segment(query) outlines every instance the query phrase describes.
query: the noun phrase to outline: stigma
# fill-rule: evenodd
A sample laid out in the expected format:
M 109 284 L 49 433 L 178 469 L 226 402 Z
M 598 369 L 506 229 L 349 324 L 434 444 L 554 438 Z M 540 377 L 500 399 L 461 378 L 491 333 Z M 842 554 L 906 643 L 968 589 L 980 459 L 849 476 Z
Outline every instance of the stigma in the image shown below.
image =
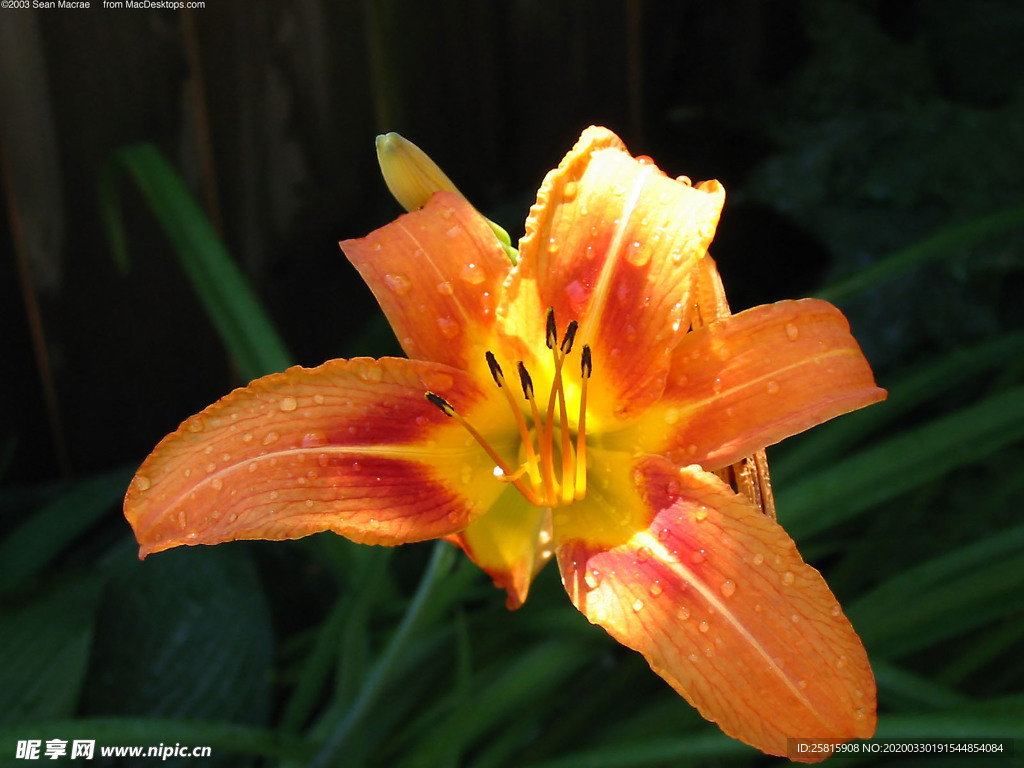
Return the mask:
M 494 384 L 504 393 L 519 432 L 521 449 L 515 463 L 510 462 L 493 448 L 478 430 L 469 423 L 448 401 L 432 392 L 425 392 L 426 399 L 460 424 L 488 454 L 495 463 L 495 476 L 499 481 L 512 483 L 529 502 L 542 507 L 563 506 L 585 498 L 587 489 L 587 458 L 586 427 L 587 385 L 592 373 L 592 357 L 589 345 L 583 345 L 580 355 L 578 397 L 578 411 L 574 429 L 570 420 L 563 373 L 564 364 L 572 351 L 578 327 L 576 320 L 570 322 L 559 340 L 553 309 L 548 308 L 545 320 L 545 342 L 553 361 L 552 382 L 546 398 L 538 398 L 531 375 L 523 361 L 517 361 L 515 366 L 525 404 L 509 389 L 499 361 L 491 350 L 484 353 Z

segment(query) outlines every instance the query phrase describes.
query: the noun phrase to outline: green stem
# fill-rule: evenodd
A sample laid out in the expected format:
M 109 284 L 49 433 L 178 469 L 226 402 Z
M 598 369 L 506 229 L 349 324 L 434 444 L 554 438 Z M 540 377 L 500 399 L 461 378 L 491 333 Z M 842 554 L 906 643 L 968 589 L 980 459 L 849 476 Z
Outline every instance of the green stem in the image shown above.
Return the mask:
M 435 546 L 426 570 L 401 622 L 366 679 L 356 699 L 325 742 L 321 750 L 310 764 L 310 768 L 323 768 L 334 764 L 334 759 L 341 749 L 350 733 L 380 696 L 411 636 L 436 590 L 450 570 L 454 554 L 454 548 L 444 542 L 438 541 Z

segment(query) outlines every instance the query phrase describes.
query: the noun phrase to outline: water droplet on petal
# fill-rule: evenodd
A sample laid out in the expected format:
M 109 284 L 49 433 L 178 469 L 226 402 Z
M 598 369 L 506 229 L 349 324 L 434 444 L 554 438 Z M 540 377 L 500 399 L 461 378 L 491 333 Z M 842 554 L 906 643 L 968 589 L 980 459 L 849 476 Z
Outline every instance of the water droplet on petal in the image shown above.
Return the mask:
M 670 408 L 665 411 L 664 420 L 667 425 L 673 425 L 678 422 L 680 417 L 678 409 Z
M 724 597 L 728 598 L 735 594 L 736 590 L 736 585 L 732 580 L 727 580 L 722 583 L 720 590 Z
M 454 225 L 445 231 L 446 236 L 450 238 L 454 238 L 461 234 L 462 230 L 459 225 Z
M 445 281 L 440 283 L 435 287 L 439 294 L 451 296 L 454 292 L 454 288 L 451 282 Z
M 680 607 L 676 613 L 676 617 L 682 621 L 687 621 L 690 617 L 690 611 L 685 607 Z
M 459 277 L 463 280 L 472 285 L 478 285 L 486 279 L 486 275 L 481 267 L 474 263 L 467 263 L 460 269 Z
M 397 295 L 407 295 L 411 289 L 412 284 L 409 278 L 403 274 L 398 273 L 394 274 L 385 274 L 384 281 L 387 288 Z
M 189 418 L 186 422 L 186 428 L 189 432 L 196 433 L 203 431 L 205 424 L 203 419 L 200 415 L 196 415 Z
M 659 581 L 655 581 L 649 586 L 649 591 L 652 597 L 657 597 L 661 595 L 664 590 L 662 586 Z
M 837 604 L 832 607 L 831 612 L 832 617 L 838 617 L 841 613 L 841 607 Z
M 297 406 L 298 406 L 297 401 L 294 397 L 288 396 L 282 398 L 279 404 L 279 407 L 282 412 L 290 412 L 296 410 Z
M 702 633 L 706 633 L 709 631 L 710 627 L 709 623 L 706 621 L 701 621 L 698 626 L 698 630 Z
M 264 437 L 262 441 L 262 445 L 270 445 L 276 442 L 280 438 L 280 434 L 275 431 L 269 431 Z
M 584 579 L 588 587 L 595 590 L 599 585 L 601 581 L 601 573 L 596 569 L 590 569 L 585 572 Z
M 708 514 L 708 508 L 705 506 L 700 506 L 694 513 L 695 520 L 699 522 L 703 521 L 707 518 Z
M 846 667 L 848 663 L 848 658 L 844 655 L 840 655 L 837 660 L 836 665 L 837 669 L 842 669 Z
M 223 482 L 221 478 L 213 478 L 211 481 L 211 485 L 214 490 L 218 491 L 222 490 L 223 486 Z
M 800 622 L 800 616 L 797 614 L 792 614 L 790 618 L 791 622 L 795 624 Z
M 702 549 L 693 551 L 691 555 L 691 560 L 695 563 L 699 563 L 703 562 L 706 558 L 706 550 Z
M 454 378 L 449 374 L 442 371 L 426 371 L 420 375 L 420 381 L 425 389 L 437 393 L 443 393 L 450 389 L 454 386 Z
M 642 563 L 648 561 L 652 557 L 652 553 L 651 549 L 645 546 L 641 546 L 643 547 L 638 548 L 636 555 L 637 562 Z
M 767 392 L 770 394 L 777 394 L 780 390 L 780 386 L 778 382 L 774 380 L 770 380 L 766 386 Z
M 437 324 L 440 331 L 443 336 L 448 339 L 453 339 L 460 333 L 461 329 L 460 324 L 450 317 L 441 317 L 437 319 Z
M 242 438 L 243 442 L 247 443 L 252 441 L 253 439 L 253 434 L 250 432 L 246 432 L 243 436 Z
M 806 689 L 807 685 L 807 684 L 806 680 L 798 680 L 797 682 L 797 686 L 801 689 Z
M 578 191 L 578 183 L 574 181 L 568 181 L 563 185 L 562 195 L 565 200 L 572 200 L 576 195 Z
M 211 462 L 206 465 L 205 469 L 208 474 L 214 472 L 217 468 L 215 463 Z
M 644 247 L 643 243 L 639 241 L 634 241 L 627 250 L 626 257 L 628 262 L 634 266 L 641 267 L 645 265 L 650 261 L 651 255 L 651 250 Z
M 318 393 L 313 396 L 314 403 L 318 405 L 324 404 L 325 400 L 324 395 Z
M 149 489 L 152 484 L 150 480 L 147 476 L 141 475 L 137 475 L 134 480 L 134 483 L 137 490 L 141 491 L 145 491 Z
M 307 448 L 319 446 L 326 444 L 328 441 L 326 434 L 321 431 L 312 431 L 303 436 L 301 444 L 303 448 Z
M 795 577 L 793 573 L 787 570 L 782 576 L 782 580 L 783 584 L 787 585 L 791 585 L 795 582 Z
M 761 565 L 764 561 L 764 557 L 762 553 L 757 553 L 753 556 L 752 561 L 754 565 Z
M 791 323 L 787 323 L 785 327 L 785 331 L 787 336 L 789 340 L 794 341 L 798 338 L 799 334 L 799 330 L 795 324 Z
M 637 599 L 633 602 L 632 607 L 634 612 L 638 612 L 642 610 L 644 606 L 643 600 Z

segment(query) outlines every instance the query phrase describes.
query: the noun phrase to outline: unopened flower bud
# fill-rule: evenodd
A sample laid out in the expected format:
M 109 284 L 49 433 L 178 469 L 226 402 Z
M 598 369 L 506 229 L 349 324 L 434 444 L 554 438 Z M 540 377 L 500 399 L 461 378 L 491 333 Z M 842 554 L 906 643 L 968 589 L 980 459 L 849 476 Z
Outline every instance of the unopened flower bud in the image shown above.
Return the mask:
M 376 141 L 377 157 L 386 183 L 393 196 L 407 211 L 412 211 L 423 206 L 436 191 L 447 191 L 462 195 L 444 172 L 420 148 L 397 133 L 393 132 L 377 136 Z

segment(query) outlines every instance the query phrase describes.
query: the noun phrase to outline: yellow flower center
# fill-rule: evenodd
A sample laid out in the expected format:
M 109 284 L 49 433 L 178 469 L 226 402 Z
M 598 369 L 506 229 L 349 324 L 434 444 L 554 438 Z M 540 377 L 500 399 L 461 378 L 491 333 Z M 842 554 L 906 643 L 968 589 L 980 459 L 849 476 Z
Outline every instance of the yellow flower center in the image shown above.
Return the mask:
M 518 360 L 517 369 L 524 397 L 529 406 L 529 420 L 507 386 L 503 372 L 494 354 L 487 350 L 486 359 L 494 382 L 505 395 L 517 425 L 521 442 L 522 463 L 513 468 L 489 443 L 448 401 L 432 392 L 424 393 L 427 399 L 469 432 L 496 464 L 495 475 L 498 480 L 512 483 L 528 501 L 538 506 L 557 507 L 585 498 L 587 482 L 586 415 L 587 383 L 593 370 L 589 344 L 583 346 L 581 355 L 578 420 L 574 435 L 569 422 L 562 376 L 563 365 L 572 348 L 578 326 L 576 321 L 571 320 L 559 344 L 553 309 L 549 308 L 546 318 L 546 344 L 552 355 L 554 374 L 546 405 L 543 412 L 535 395 L 533 381 L 524 363 Z

